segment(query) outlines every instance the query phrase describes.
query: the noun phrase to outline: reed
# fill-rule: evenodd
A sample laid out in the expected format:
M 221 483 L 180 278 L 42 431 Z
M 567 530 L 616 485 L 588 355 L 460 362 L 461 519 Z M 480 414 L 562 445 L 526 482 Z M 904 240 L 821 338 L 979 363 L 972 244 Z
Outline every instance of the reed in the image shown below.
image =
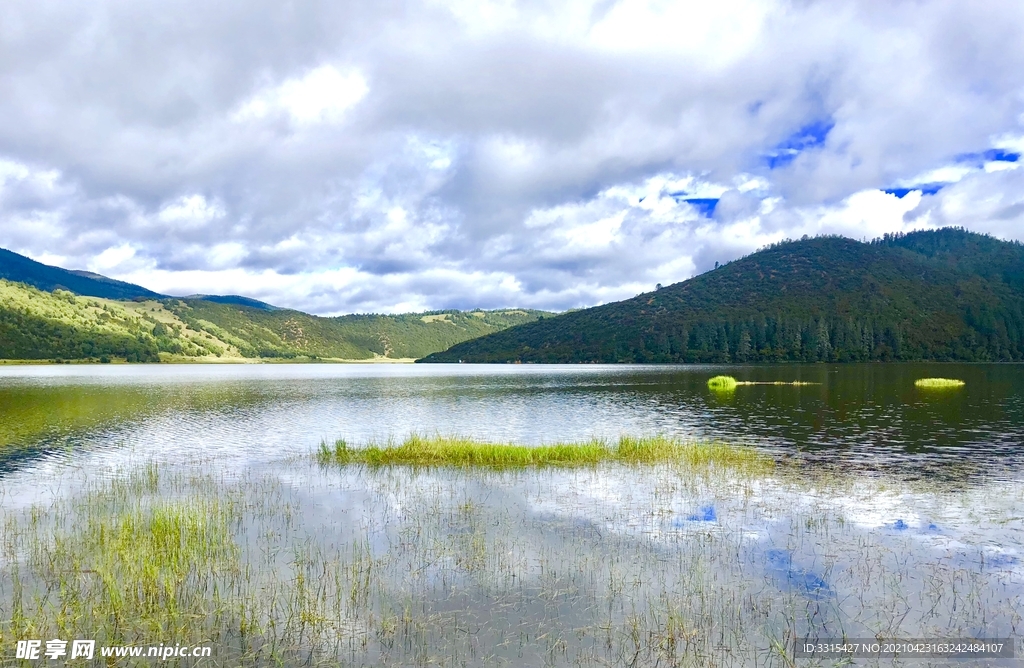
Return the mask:
M 217 496 L 196 496 L 189 498 L 154 498 L 160 476 L 156 466 L 146 466 L 125 478 L 112 480 L 65 504 L 51 514 L 46 525 L 36 521 L 20 528 L 9 521 L 4 532 L 8 558 L 21 565 L 9 574 L 16 602 L 6 619 L 0 618 L 0 638 L 76 636 L 92 638 L 103 644 L 131 643 L 153 638 L 174 642 L 203 637 L 195 631 L 223 610 L 215 582 L 238 570 L 240 551 L 232 535 L 232 524 L 239 518 L 231 503 Z
M 958 379 L 938 378 L 923 378 L 915 381 L 915 386 L 924 389 L 952 389 L 962 387 L 966 384 L 964 381 Z
M 371 443 L 361 447 L 353 447 L 342 438 L 332 446 L 325 441 L 321 443 L 316 455 L 322 465 L 364 464 L 368 466 L 477 467 L 499 469 L 552 466 L 591 466 L 603 463 L 639 464 L 672 463 L 690 466 L 706 466 L 715 465 L 766 470 L 774 465 L 770 458 L 752 448 L 715 441 L 684 441 L 662 435 L 645 437 L 623 436 L 613 445 L 598 439 L 586 441 L 535 446 L 484 442 L 458 436 L 426 436 L 413 434 L 400 443 L 388 442 L 382 445 Z

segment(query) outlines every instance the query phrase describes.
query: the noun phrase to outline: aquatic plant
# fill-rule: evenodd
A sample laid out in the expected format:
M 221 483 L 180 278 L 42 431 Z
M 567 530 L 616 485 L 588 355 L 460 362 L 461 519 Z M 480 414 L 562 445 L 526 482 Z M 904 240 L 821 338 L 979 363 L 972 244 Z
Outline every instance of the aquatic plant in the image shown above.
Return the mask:
M 964 381 L 958 379 L 936 378 L 923 378 L 915 381 L 915 386 L 919 388 L 928 389 L 950 389 L 962 387 L 966 384 Z
M 239 548 L 232 535 L 231 526 L 238 519 L 237 510 L 225 499 L 215 496 L 170 499 L 151 496 L 159 489 L 159 469 L 152 465 L 138 468 L 128 476 L 106 482 L 51 512 L 49 517 L 36 509 L 28 525 L 20 527 L 9 519 L 3 533 L 8 559 L 18 566 L 8 574 L 15 597 L 8 615 L 0 615 L 0 638 L 76 636 L 91 638 L 102 644 L 136 643 L 159 637 L 160 642 L 198 641 L 203 632 L 192 632 L 225 611 L 216 581 L 239 571 Z
M 729 391 L 734 390 L 737 386 L 739 384 L 735 378 L 731 376 L 720 375 L 710 378 L 707 382 L 708 388 L 713 391 Z
M 425 436 L 413 434 L 400 443 L 390 441 L 382 445 L 370 443 L 362 447 L 352 447 L 342 438 L 332 446 L 322 441 L 315 456 L 322 465 L 343 465 L 357 463 L 375 467 L 399 465 L 465 467 L 479 467 L 501 469 L 546 466 L 590 466 L 605 462 L 632 464 L 671 463 L 693 466 L 721 465 L 751 469 L 770 469 L 773 464 L 770 458 L 752 448 L 715 441 L 684 441 L 660 435 L 644 437 L 622 436 L 614 446 L 597 439 L 587 441 L 534 446 L 508 443 L 491 443 L 458 436 Z
M 741 386 L 766 385 L 783 386 L 804 386 L 815 385 L 819 383 L 800 381 L 737 381 L 734 377 L 721 375 L 710 378 L 707 383 L 709 390 L 717 392 L 725 392 L 734 391 L 736 387 Z

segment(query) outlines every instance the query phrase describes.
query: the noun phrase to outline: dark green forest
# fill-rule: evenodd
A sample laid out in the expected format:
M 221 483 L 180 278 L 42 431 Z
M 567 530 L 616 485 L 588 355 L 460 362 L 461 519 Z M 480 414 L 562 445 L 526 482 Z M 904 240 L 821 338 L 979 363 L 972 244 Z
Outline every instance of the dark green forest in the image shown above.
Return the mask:
M 427 362 L 712 362 L 835 362 L 917 360 L 956 361 L 1024 361 L 1024 246 L 955 228 L 887 236 L 868 243 L 834 236 L 783 242 L 686 281 L 626 300 L 545 319 L 469 341 L 421 360 Z

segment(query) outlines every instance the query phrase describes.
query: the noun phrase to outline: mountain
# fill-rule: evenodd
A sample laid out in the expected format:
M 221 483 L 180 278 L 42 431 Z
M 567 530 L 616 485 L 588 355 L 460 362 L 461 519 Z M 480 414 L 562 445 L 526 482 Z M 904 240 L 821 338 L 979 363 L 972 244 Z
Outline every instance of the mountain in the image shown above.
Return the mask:
M 347 359 L 408 358 L 421 357 L 471 338 L 551 314 L 519 310 L 459 312 L 454 311 L 401 315 L 359 315 L 325 318 L 263 304 L 259 306 L 176 298 L 117 300 L 78 295 L 61 288 L 48 292 L 26 284 L 0 279 L 0 359 L 53 360 L 125 360 L 133 362 L 179 361 L 224 361 L 266 358 Z
M 718 362 L 922 360 L 1013 361 L 1024 360 L 1024 245 L 952 228 L 887 236 L 869 243 L 834 236 L 783 242 L 691 279 L 634 298 L 539 320 L 466 342 L 423 358 L 422 362 Z
M 80 295 L 114 299 L 159 298 L 164 296 L 140 286 L 108 278 L 91 272 L 69 270 L 41 263 L 8 250 L 0 249 L 0 279 L 27 284 L 45 291 L 64 289 Z
M 163 307 L 191 329 L 209 332 L 245 357 L 289 357 L 300 356 L 350 359 L 389 358 L 412 359 L 445 349 L 457 343 L 515 325 L 532 321 L 549 313 L 516 309 L 472 312 L 442 311 L 417 314 L 385 315 L 351 315 L 329 318 L 315 316 L 288 309 L 263 308 L 213 302 L 205 299 L 172 299 L 163 301 Z
M 0 359 L 84 359 L 91 360 L 120 359 L 136 362 L 225 360 L 253 358 L 366 360 L 383 358 L 406 359 L 422 357 L 472 338 L 531 321 L 550 313 L 518 309 L 467 312 L 447 311 L 398 315 L 355 315 L 327 318 L 281 308 L 244 296 L 197 295 L 185 298 L 167 297 L 141 287 L 84 271 L 71 271 L 41 263 L 0 248 Z
M 240 305 L 268 311 L 279 310 L 279 307 L 252 298 L 236 295 L 193 295 L 188 299 L 198 300 L 202 300 L 215 303 L 226 304 Z

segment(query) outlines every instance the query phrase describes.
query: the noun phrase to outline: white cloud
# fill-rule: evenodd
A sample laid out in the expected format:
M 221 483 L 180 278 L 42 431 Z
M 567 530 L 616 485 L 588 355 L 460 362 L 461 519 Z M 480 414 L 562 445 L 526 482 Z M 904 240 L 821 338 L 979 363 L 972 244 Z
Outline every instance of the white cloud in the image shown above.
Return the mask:
M 129 244 L 123 244 L 119 246 L 107 248 L 97 255 L 95 257 L 89 265 L 90 270 L 98 273 L 105 272 L 115 272 L 119 273 L 125 270 L 124 265 L 128 263 L 135 258 L 136 252 Z
M 346 1 L 322 4 L 224 6 L 215 11 L 197 0 L 127 5 L 101 0 L 54 14 L 31 0 L 12 0 L 5 5 L 5 24 L 20 26 L 0 65 L 0 245 L 70 267 L 87 267 L 173 294 L 235 292 L 322 313 L 423 308 L 525 305 L 555 309 L 599 303 L 679 280 L 783 238 L 834 232 L 858 238 L 950 223 L 1015 239 L 1024 234 L 1024 172 L 1008 153 L 1023 153 L 1024 4 L 936 2 L 924 13 L 916 4 L 847 0 L 796 2 L 777 0 L 565 0 L 532 4 L 510 0 L 410 0 L 399 7 Z
M 186 228 L 201 227 L 212 221 L 222 218 L 226 215 L 223 205 L 217 202 L 208 202 L 203 195 L 191 195 L 181 197 L 162 208 L 157 215 L 157 220 L 161 223 L 180 228 Z
M 255 119 L 261 119 L 276 113 L 285 112 L 299 125 L 340 120 L 343 114 L 365 97 L 369 91 L 367 82 L 358 71 L 343 73 L 331 65 L 322 65 L 297 78 L 288 79 L 279 85 L 261 91 L 243 103 L 232 117 L 239 122 Z
M 612 4 L 610 10 L 590 29 L 589 40 L 595 47 L 616 51 L 653 53 L 661 57 L 679 57 L 696 60 L 704 68 L 717 69 L 734 63 L 751 52 L 761 37 L 765 21 L 778 9 L 774 1 L 722 0 L 713 3 L 700 0 L 683 0 L 675 2 L 660 0 L 621 0 Z

